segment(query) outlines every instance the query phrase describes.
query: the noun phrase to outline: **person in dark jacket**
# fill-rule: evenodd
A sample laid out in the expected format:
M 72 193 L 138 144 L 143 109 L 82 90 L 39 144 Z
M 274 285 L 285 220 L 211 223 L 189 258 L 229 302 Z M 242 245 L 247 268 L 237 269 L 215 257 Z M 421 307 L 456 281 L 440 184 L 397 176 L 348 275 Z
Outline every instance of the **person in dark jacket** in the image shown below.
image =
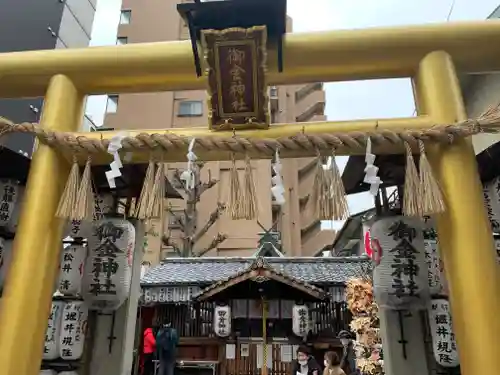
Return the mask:
M 310 353 L 309 348 L 301 345 L 297 350 L 297 359 L 293 361 L 292 366 L 292 375 L 321 375 L 321 367 L 315 359 Z

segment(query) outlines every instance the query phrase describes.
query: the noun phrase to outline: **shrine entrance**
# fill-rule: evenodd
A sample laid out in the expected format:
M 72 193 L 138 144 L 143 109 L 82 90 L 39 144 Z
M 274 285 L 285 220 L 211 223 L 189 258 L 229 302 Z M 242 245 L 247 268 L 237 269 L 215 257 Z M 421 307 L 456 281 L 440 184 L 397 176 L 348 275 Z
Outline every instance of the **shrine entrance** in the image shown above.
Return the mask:
M 425 165 L 423 179 L 412 177 L 406 213 L 413 216 L 434 215 L 450 291 L 451 310 L 454 319 L 462 374 L 467 375 L 491 373 L 493 359 L 500 357 L 500 319 L 499 271 L 495 257 L 492 233 L 488 221 L 474 153 L 469 137 L 480 132 L 495 132 L 500 126 L 498 110 L 490 111 L 478 119 L 468 120 L 457 75 L 500 71 L 500 50 L 492 47 L 500 40 L 500 21 L 435 24 L 430 25 L 285 35 L 286 1 L 233 1 L 180 4 L 179 9 L 190 29 L 193 41 L 154 43 L 80 49 L 0 53 L 0 98 L 45 97 L 40 124 L 15 124 L 1 119 L 1 132 L 26 132 L 35 135 L 39 142 L 33 157 L 13 249 L 14 257 L 3 294 L 0 315 L 0 363 L 5 374 L 35 375 L 40 368 L 41 350 L 59 259 L 64 222 L 75 217 L 89 219 L 92 210 L 85 198 L 74 211 L 76 192 L 67 193 L 68 175 L 79 177 L 79 166 L 85 168 L 80 185 L 83 197 L 92 196 L 91 165 L 109 165 L 108 183 L 110 187 L 119 176 L 122 163 L 141 163 L 151 165 L 143 198 L 133 218 L 146 221 L 158 215 L 164 201 L 164 162 L 189 162 L 184 181 L 191 182 L 189 166 L 195 161 L 231 160 L 232 186 L 238 186 L 239 176 L 236 160 L 244 160 L 251 174 L 251 159 L 272 159 L 272 195 L 278 204 L 287 197 L 281 174 L 281 159 L 286 158 L 367 154 L 373 165 L 375 155 L 399 154 L 420 155 Z M 280 85 L 400 77 L 411 77 L 414 90 L 418 117 L 295 124 L 270 124 L 268 109 L 268 85 Z M 156 131 L 102 132 L 79 133 L 85 96 L 97 94 L 191 90 L 204 89 L 209 93 L 209 114 L 207 127 Z M 323 184 L 316 211 L 323 217 L 334 220 L 345 218 L 346 210 L 341 183 Z M 231 217 L 243 220 L 255 220 L 257 205 L 251 194 L 241 194 L 242 189 L 232 189 Z M 299 282 L 291 288 L 318 299 L 320 292 Z M 30 337 L 23 351 L 13 344 L 20 337 Z M 370 183 L 376 190 L 382 182 L 372 172 Z M 329 172 L 338 180 L 338 170 Z M 200 58 L 205 58 L 202 72 Z

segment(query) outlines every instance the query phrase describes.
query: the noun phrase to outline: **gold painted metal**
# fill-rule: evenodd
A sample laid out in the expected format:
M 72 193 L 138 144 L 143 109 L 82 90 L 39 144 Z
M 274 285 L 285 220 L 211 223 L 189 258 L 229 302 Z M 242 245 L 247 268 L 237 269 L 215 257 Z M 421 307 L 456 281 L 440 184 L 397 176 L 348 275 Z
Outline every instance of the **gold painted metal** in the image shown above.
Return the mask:
M 500 19 L 475 22 L 465 22 L 357 30 L 340 30 L 324 32 L 288 34 L 284 40 L 284 52 L 285 70 L 281 73 L 277 72 L 275 51 L 268 51 L 269 71 L 267 79 L 269 85 L 382 78 L 409 77 L 415 73 L 420 59 L 428 53 L 437 50 L 445 50 L 452 55 L 459 71 L 468 73 L 500 70 L 500 49 L 491 47 L 491 42 L 500 38 Z M 43 96 L 50 78 L 57 74 L 66 74 L 84 94 L 92 94 L 202 89 L 206 89 L 206 79 L 197 77 L 193 71 L 192 50 L 189 41 L 172 41 L 159 43 L 131 44 L 123 46 L 115 46 L 6 53 L 0 55 L 0 97 L 16 97 Z
M 500 346 L 497 341 L 500 336 L 500 321 L 497 316 L 500 309 L 500 295 L 497 290 L 500 285 L 499 268 L 496 261 L 492 233 L 483 199 L 482 187 L 479 179 L 475 156 L 470 139 L 461 139 L 450 145 L 437 145 L 429 148 L 428 155 L 444 193 L 447 210 L 437 218 L 440 247 L 450 291 L 450 299 L 454 326 L 460 357 L 461 371 L 463 375 L 473 375 L 491 371 L 491 358 L 500 358 Z M 429 53 L 421 62 L 416 80 L 417 101 L 419 113 L 431 116 L 437 122 L 451 122 L 465 120 L 466 115 L 459 84 L 452 58 L 445 51 Z
M 267 26 L 255 26 L 250 28 L 231 28 L 223 30 L 202 30 L 202 47 L 206 64 L 208 116 L 210 130 L 255 129 L 267 129 L 270 123 L 268 89 L 266 82 L 267 62 Z M 233 110 L 229 112 L 225 111 L 229 100 L 234 103 L 242 102 L 246 110 Z M 240 97 L 239 102 L 236 98 L 231 99 L 233 92 Z M 228 74 L 233 84 L 229 87 Z M 223 63 L 223 59 L 229 59 L 233 61 Z M 229 55 L 228 47 L 233 53 L 233 57 Z
M 311 135 L 318 134 L 342 132 L 366 132 L 381 129 L 393 131 L 404 130 L 417 130 L 426 129 L 436 125 L 428 116 L 417 117 L 370 120 L 339 121 L 283 124 L 273 124 L 268 130 L 243 130 L 234 132 L 236 137 L 249 137 L 253 139 L 272 139 L 295 136 L 302 133 Z M 196 127 L 194 128 L 180 128 L 140 130 L 127 131 L 128 136 L 133 137 L 143 133 L 149 134 L 162 133 L 166 132 L 188 138 L 201 138 L 211 136 L 221 137 L 230 139 L 234 136 L 232 132 L 213 132 L 205 127 Z M 223 151 L 208 151 L 200 148 L 196 150 L 197 157 L 204 161 L 230 160 L 232 153 Z M 103 132 L 72 133 L 75 137 L 82 136 L 92 139 L 101 139 L 108 140 L 119 133 L 116 131 Z M 187 149 L 178 148 L 178 150 L 170 151 L 164 155 L 165 161 L 172 162 L 185 162 Z M 286 150 L 280 150 L 280 156 L 284 158 L 291 157 L 298 157 L 315 156 L 317 151 L 311 151 L 309 155 L 305 149 L 294 153 Z M 401 145 L 394 145 L 381 148 L 374 147 L 374 151 L 379 154 L 388 154 L 401 153 L 403 149 Z M 93 158 L 93 164 L 108 164 L 112 158 L 109 154 L 96 154 Z M 131 162 L 148 162 L 150 154 L 146 152 L 134 152 Z M 351 150 L 340 148 L 336 152 L 336 156 L 357 154 Z M 253 158 L 258 157 L 263 158 L 262 154 L 254 154 L 250 151 L 248 155 Z M 235 158 L 245 158 L 244 154 L 235 153 Z M 358 155 L 366 152 L 365 148 L 359 148 Z M 80 160 L 85 163 L 85 158 Z
M 55 218 L 55 211 L 69 171 L 69 165 L 55 149 L 40 144 L 33 156 L 13 250 L 14 255 L 3 294 L 0 315 L 0 354 L 1 374 L 35 375 L 39 371 L 43 350 L 43 344 L 60 255 L 62 232 L 62 221 Z M 83 115 L 83 97 L 68 78 L 62 75 L 57 75 L 50 80 L 45 99 L 41 120 L 41 124 L 48 129 L 56 131 L 77 131 Z M 25 347 L 21 351 L 16 344 L 22 336 Z

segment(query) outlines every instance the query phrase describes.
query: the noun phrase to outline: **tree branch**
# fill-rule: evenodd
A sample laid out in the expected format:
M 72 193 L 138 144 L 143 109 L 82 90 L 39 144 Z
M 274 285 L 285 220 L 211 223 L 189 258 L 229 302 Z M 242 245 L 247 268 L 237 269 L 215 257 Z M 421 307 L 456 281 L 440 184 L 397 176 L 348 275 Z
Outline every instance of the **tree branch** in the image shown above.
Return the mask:
M 200 184 L 198 193 L 197 197 L 198 201 L 203 193 L 211 188 L 216 185 L 219 181 L 215 179 L 211 179 L 208 181 Z
M 207 247 L 196 254 L 197 257 L 201 257 L 202 256 L 211 250 L 215 248 L 220 244 L 226 240 L 228 236 L 225 234 L 218 233 L 216 237 L 213 240 Z
M 209 218 L 208 220 L 198 233 L 195 234 L 192 239 L 192 242 L 195 243 L 211 228 L 220 217 L 221 215 L 224 211 L 226 207 L 227 206 L 223 203 L 219 202 L 217 204 L 217 208 L 211 213 Z
M 162 241 L 163 245 L 168 247 L 172 247 L 176 253 L 180 256 L 182 256 L 182 254 L 179 247 L 176 242 L 171 239 L 171 238 L 164 235 L 162 237 Z
M 166 209 L 169 213 L 169 214 L 173 216 L 176 223 L 179 224 L 181 231 L 184 231 L 185 225 L 184 220 L 180 217 L 174 213 L 171 207 L 170 207 Z
M 173 178 L 178 186 L 178 188 L 182 188 L 182 190 L 186 193 L 188 192 L 185 186 L 185 185 L 184 181 L 180 178 L 181 173 L 180 173 L 179 169 L 175 169 L 173 173 Z

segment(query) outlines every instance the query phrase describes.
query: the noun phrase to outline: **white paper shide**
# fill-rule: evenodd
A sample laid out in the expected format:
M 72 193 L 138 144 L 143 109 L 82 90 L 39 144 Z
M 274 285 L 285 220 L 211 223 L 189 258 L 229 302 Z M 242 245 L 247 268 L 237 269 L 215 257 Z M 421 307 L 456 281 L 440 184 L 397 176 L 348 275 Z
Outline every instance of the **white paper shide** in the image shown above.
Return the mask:
M 426 309 L 430 297 L 427 268 L 425 256 L 423 229 L 423 223 L 420 219 L 398 216 L 377 220 L 371 227 L 371 238 L 377 241 L 381 249 L 382 257 L 379 265 L 374 268 L 374 293 L 377 303 L 382 307 L 393 309 L 415 309 L 419 310 Z
M 214 331 L 217 336 L 222 337 L 226 337 L 230 335 L 231 331 L 231 310 L 230 306 L 224 305 L 226 306 L 216 306 L 214 310 Z
M 82 294 L 90 310 L 117 310 L 128 297 L 132 275 L 132 266 L 135 241 L 135 229 L 131 223 L 123 219 L 113 218 L 106 218 L 95 223 L 93 231 L 88 240 L 88 255 L 85 266 Z
M 46 334 L 44 348 L 43 359 L 48 360 L 53 360 L 59 358 L 59 345 L 60 331 L 63 311 L 65 303 L 60 301 L 53 301 L 52 304 L 48 322 Z
M 59 272 L 58 289 L 61 294 L 68 296 L 75 296 L 81 294 L 82 281 L 85 263 L 85 259 L 87 254 L 87 245 L 75 243 L 67 246 L 62 250 Z
M 60 358 L 64 360 L 79 360 L 83 354 L 86 330 L 87 330 L 88 309 L 83 301 L 73 301 L 67 303 L 64 307 L 61 323 L 59 353 Z
M 455 367 L 459 365 L 459 359 L 458 352 L 452 325 L 452 320 L 450 310 L 450 306 L 448 300 L 440 298 L 441 299 L 432 299 L 428 308 L 429 323 L 431 330 L 434 358 L 438 364 L 444 367 Z
M 308 335 L 309 329 L 309 308 L 305 305 L 294 305 L 292 309 L 292 329 L 294 334 L 300 337 L 304 337 Z

